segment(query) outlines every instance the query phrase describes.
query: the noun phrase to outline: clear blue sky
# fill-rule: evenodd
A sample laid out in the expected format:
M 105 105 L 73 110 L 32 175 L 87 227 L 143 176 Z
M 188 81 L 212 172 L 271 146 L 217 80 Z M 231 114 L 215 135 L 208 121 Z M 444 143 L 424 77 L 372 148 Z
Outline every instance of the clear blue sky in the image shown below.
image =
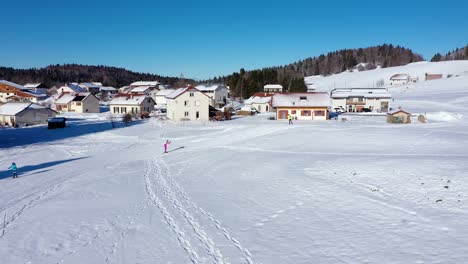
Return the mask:
M 45 66 L 51 64 L 74 63 L 117 66 L 136 71 L 155 73 L 163 75 L 178 76 L 182 73 L 187 77 L 206 78 L 228 74 L 241 68 L 250 69 L 286 64 L 301 59 L 344 48 L 355 48 L 387 43 L 408 47 L 429 59 L 437 52 L 445 52 L 468 44 L 468 0 L 450 1 L 331 1 L 265 1 L 245 0 L 229 1 L 149 1 L 135 0 L 131 1 L 83 0 L 57 1 L 17 0 L 3 2 L 1 9 L 0 65 L 24 68 Z

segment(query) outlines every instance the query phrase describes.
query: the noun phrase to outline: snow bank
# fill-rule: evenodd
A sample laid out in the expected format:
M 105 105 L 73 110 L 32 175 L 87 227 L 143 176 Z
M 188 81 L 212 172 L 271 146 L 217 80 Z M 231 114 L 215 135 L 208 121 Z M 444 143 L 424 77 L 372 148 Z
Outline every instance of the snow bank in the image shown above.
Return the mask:
M 427 113 L 427 115 L 426 116 L 429 121 L 444 122 L 451 122 L 461 120 L 463 116 L 462 114 L 451 113 L 447 112 L 435 112 L 431 113 Z

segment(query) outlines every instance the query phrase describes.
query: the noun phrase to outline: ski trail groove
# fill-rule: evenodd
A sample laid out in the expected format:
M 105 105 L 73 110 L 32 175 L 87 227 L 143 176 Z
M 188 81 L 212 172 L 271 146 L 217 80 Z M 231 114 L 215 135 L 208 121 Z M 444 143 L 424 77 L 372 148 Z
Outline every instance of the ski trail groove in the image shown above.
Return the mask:
M 200 263 L 200 259 L 197 253 L 190 243 L 190 241 L 186 238 L 184 233 L 181 229 L 177 224 L 172 216 L 165 206 L 163 205 L 161 201 L 156 194 L 152 186 L 149 176 L 155 174 L 154 167 L 146 161 L 145 166 L 145 180 L 146 190 L 150 200 L 160 211 L 166 224 L 170 227 L 171 231 L 175 234 L 177 239 L 182 247 L 185 251 L 191 262 L 194 264 Z
M 206 233 L 200 225 L 196 220 L 184 207 L 181 202 L 177 198 L 174 192 L 173 192 L 164 175 L 165 174 L 160 165 L 153 159 L 153 164 L 157 172 L 156 174 L 158 177 L 158 181 L 164 191 L 166 197 L 171 203 L 175 210 L 182 215 L 189 224 L 196 235 L 198 239 L 202 244 L 204 248 L 206 253 L 212 258 L 214 264 L 222 264 L 226 263 L 223 256 L 220 251 L 216 246 L 214 242 Z
M 182 198 L 183 202 L 185 203 L 194 209 L 199 212 L 212 222 L 217 229 L 222 232 L 224 236 L 228 241 L 232 242 L 237 249 L 244 255 L 244 261 L 249 264 L 254 264 L 250 251 L 241 245 L 241 243 L 229 232 L 227 228 L 222 225 L 220 220 L 215 218 L 212 214 L 208 212 L 199 206 L 194 202 L 191 199 L 188 195 L 179 184 L 175 181 L 170 172 L 169 167 L 165 161 L 161 159 L 161 162 L 165 169 L 165 173 L 161 174 L 166 176 L 166 180 L 169 184 L 171 188 L 175 190 Z

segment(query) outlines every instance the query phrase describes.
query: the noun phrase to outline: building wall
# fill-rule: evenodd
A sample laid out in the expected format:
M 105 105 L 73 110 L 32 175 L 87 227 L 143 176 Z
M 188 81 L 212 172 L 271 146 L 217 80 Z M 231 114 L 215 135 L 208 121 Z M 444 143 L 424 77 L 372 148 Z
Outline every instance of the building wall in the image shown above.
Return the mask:
M 148 113 L 154 110 L 155 102 L 149 98 L 146 98 L 141 104 L 137 105 L 138 104 L 132 105 L 128 105 L 110 104 L 110 110 L 111 114 L 128 114 L 137 116 L 142 114 L 143 113 L 148 112 Z
M 293 120 L 310 120 L 308 121 L 314 120 L 319 121 L 328 119 L 328 111 L 327 107 L 278 107 L 277 110 L 277 120 L 283 119 L 287 120 L 287 116 L 288 114 L 292 116 Z M 304 111 L 307 111 L 308 115 L 305 115 Z M 319 115 L 320 111 L 323 115 Z
M 165 96 L 155 96 L 155 98 L 154 98 L 157 105 L 163 105 L 167 104 L 167 101 Z
M 261 113 L 271 112 L 273 110 L 271 106 L 267 103 L 253 103 L 249 105 L 246 106 L 252 107 L 256 109 Z
M 386 109 L 382 109 L 382 102 L 386 102 L 389 107 L 391 99 L 385 98 L 364 98 L 364 104 L 359 106 L 359 108 L 368 108 L 370 109 L 374 112 L 388 112 L 388 107 Z M 347 99 L 343 98 L 335 99 L 332 98 L 332 109 L 338 108 L 341 106 L 347 113 L 349 110 L 349 106 L 351 106 L 347 104 Z M 358 108 L 357 104 L 355 108 L 356 109 Z
M 30 125 L 43 124 L 47 123 L 47 119 L 55 116 L 55 112 L 49 109 L 28 109 L 19 113 L 15 116 L 0 115 L 0 123 L 3 125 L 13 126 L 13 124 L 20 125 L 20 126 L 25 125 Z
M 81 111 L 84 113 L 99 113 L 100 111 L 99 100 L 94 96 L 88 96 L 83 102 Z
M 332 99 L 332 110 L 336 109 L 334 108 L 339 108 L 341 107 L 346 110 L 347 108 L 346 102 L 346 98 L 340 99 L 342 98 L 337 99 L 333 99 L 332 97 L 331 101 Z
M 191 91 L 189 90 L 181 95 L 175 99 L 167 99 L 167 117 L 172 120 L 177 121 L 189 120 L 192 121 L 209 121 L 209 107 L 211 99 L 202 93 L 198 91 Z M 196 115 L 197 111 L 199 113 L 199 117 L 197 119 Z M 190 96 L 190 93 L 193 93 L 193 96 Z M 189 114 L 186 117 L 186 111 Z
M 400 85 L 404 85 L 408 83 L 408 79 L 394 79 L 389 81 L 392 83 L 390 84 L 396 86 Z

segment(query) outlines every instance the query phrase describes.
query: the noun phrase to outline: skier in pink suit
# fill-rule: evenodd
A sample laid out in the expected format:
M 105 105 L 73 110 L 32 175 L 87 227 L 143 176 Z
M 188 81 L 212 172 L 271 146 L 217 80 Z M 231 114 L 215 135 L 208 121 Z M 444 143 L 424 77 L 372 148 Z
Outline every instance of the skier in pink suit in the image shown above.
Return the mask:
M 172 141 L 166 140 L 166 143 L 164 143 L 164 153 L 168 153 L 167 150 L 168 146 L 171 142 Z

